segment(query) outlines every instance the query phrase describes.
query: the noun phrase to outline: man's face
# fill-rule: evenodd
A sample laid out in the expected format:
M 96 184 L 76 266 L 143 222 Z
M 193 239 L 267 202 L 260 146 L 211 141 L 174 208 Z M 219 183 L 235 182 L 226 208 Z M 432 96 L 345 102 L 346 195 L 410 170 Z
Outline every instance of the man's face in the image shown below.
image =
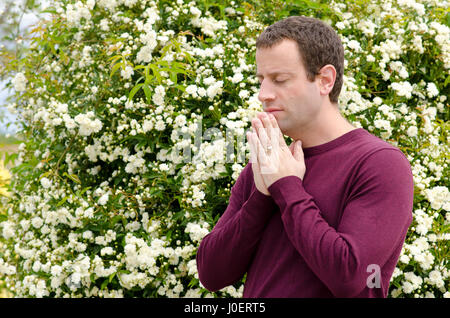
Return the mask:
M 311 82 L 307 78 L 306 71 L 301 60 L 296 42 L 287 39 L 270 48 L 257 49 L 256 54 L 257 77 L 260 83 L 260 90 L 258 98 L 263 103 L 263 111 L 273 113 L 283 134 L 290 136 L 297 135 L 298 132 L 304 130 L 316 120 L 321 106 L 322 101 L 319 89 L 318 80 Z

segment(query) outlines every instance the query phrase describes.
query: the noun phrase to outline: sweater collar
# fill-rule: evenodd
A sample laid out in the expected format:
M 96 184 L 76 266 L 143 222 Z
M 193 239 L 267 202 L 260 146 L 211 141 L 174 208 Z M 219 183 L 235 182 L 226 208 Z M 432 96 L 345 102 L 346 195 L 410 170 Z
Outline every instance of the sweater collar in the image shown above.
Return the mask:
M 362 135 L 367 134 L 367 131 L 362 128 L 357 128 L 346 133 L 328 142 L 319 145 L 306 148 L 303 148 L 304 156 L 309 157 L 329 151 L 346 143 Z

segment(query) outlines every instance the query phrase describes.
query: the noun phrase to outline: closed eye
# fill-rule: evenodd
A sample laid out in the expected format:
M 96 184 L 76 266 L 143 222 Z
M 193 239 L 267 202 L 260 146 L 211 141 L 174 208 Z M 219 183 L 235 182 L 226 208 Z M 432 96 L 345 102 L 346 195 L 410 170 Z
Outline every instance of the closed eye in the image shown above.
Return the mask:
M 279 84 L 283 83 L 287 81 L 287 79 L 274 79 L 273 82 Z

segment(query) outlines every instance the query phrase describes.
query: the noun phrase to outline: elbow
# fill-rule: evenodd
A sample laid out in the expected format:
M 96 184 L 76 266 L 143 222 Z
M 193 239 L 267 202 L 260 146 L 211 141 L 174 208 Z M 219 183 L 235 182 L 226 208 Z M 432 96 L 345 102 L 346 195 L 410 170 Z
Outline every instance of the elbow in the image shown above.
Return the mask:
M 201 286 L 211 292 L 215 292 L 218 291 L 224 287 L 212 277 L 210 276 L 200 274 L 200 270 L 199 273 L 200 288 Z
M 220 280 L 220 274 L 215 271 L 213 266 L 206 261 L 206 257 L 203 255 L 201 246 L 198 251 L 196 256 L 196 260 L 198 276 L 200 282 L 200 286 L 206 289 L 211 292 L 215 292 L 227 286 L 223 285 Z
M 365 282 L 366 281 L 362 282 L 358 279 L 352 279 L 354 280 L 337 282 L 336 281 L 330 289 L 333 295 L 337 298 L 352 298 L 356 297 L 361 294 L 361 293 L 364 289 L 366 287 Z
M 357 266 L 356 270 L 348 271 L 334 278 L 330 278 L 329 281 L 328 286 L 333 295 L 338 298 L 345 298 L 366 297 L 371 293 L 367 293 L 369 289 L 375 287 L 380 288 L 383 283 L 381 280 L 381 275 L 379 271 L 376 271 L 372 274 L 366 270 L 372 267 L 362 268 L 365 266 Z

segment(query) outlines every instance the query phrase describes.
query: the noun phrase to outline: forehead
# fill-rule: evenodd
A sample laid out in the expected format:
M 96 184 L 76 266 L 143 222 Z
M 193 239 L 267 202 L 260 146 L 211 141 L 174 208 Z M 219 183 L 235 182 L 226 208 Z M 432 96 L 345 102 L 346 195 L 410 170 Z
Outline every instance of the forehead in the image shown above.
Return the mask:
M 297 43 L 295 41 L 286 39 L 268 48 L 257 48 L 256 53 L 256 61 L 257 75 L 261 75 L 265 73 L 291 73 L 298 70 L 302 65 L 300 54 Z

